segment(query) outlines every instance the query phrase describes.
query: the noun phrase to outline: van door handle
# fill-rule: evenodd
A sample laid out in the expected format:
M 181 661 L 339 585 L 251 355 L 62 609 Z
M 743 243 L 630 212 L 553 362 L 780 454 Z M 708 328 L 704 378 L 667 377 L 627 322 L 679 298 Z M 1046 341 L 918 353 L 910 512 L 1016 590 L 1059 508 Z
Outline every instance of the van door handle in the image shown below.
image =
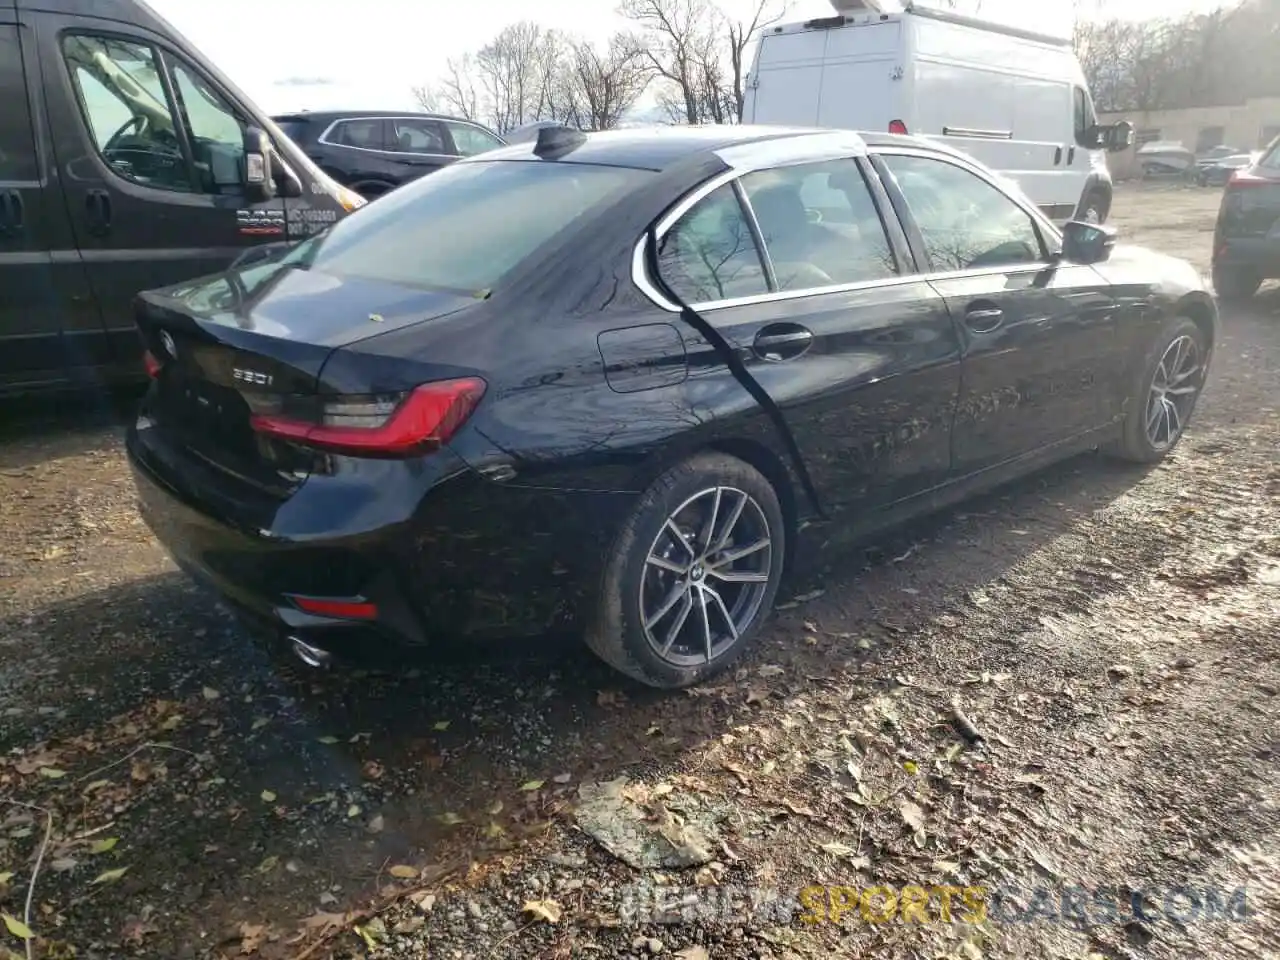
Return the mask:
M 1054 164 L 1059 166 L 1062 162 L 1063 156 L 1063 150 L 1062 146 L 1058 146 L 1055 150 L 1055 155 Z
M 7 190 L 0 193 L 0 235 L 16 237 L 22 234 L 25 228 L 24 217 L 24 208 L 21 194 L 15 190 Z
M 753 342 L 753 351 L 763 360 L 778 362 L 800 356 L 811 347 L 814 339 L 812 332 L 797 324 L 789 323 L 781 323 L 765 327 L 758 333 Z
M 108 235 L 111 229 L 112 213 L 110 196 L 105 190 L 90 190 L 86 195 L 86 210 L 90 233 L 99 237 Z
M 973 332 L 979 334 L 985 334 L 993 332 L 999 328 L 1004 323 L 1004 312 L 998 308 L 987 308 L 979 307 L 969 309 L 964 316 L 964 322 L 966 327 Z
M 1076 146 L 1070 146 L 1068 150 L 1067 161 L 1068 165 L 1073 165 L 1076 153 Z

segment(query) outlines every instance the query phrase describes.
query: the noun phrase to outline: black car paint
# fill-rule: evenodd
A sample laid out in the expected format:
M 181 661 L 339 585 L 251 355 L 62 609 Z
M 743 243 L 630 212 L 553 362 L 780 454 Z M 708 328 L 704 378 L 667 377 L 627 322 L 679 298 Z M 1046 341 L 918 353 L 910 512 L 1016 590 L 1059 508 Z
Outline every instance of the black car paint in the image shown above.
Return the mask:
M 319 391 L 362 391 L 377 370 L 383 388 L 466 374 L 487 377 L 489 389 L 463 430 L 438 454 L 405 462 L 320 454 L 297 484 L 273 492 L 209 466 L 155 425 L 164 382 L 154 388 L 127 441 L 146 518 L 181 562 L 274 629 L 322 633 L 326 647 L 360 646 L 375 634 L 401 643 L 426 644 L 443 636 L 531 635 L 576 622 L 598 590 L 604 555 L 636 498 L 667 466 L 698 450 L 719 449 L 750 461 L 777 486 L 792 530 L 791 568 L 800 574 L 825 560 L 825 551 L 1113 437 L 1137 354 L 1168 316 L 1186 312 L 1216 332 L 1216 310 L 1192 269 L 1164 257 L 1120 248 L 1109 262 L 1092 267 L 1057 262 L 1012 281 L 1001 272 L 971 290 L 914 273 L 920 255 L 883 192 L 875 193 L 908 276 L 881 288 L 694 314 L 724 337 L 719 346 L 686 317 L 660 309 L 634 284 L 631 269 L 636 242 L 679 198 L 728 169 L 710 150 L 762 134 L 726 128 L 669 138 L 615 138 L 587 146 L 573 161 L 651 166 L 659 172 L 617 204 L 569 230 L 478 301 L 375 334 L 353 301 L 350 324 L 369 336 L 333 331 L 325 359 L 311 346 L 252 332 L 259 316 L 296 331 L 311 322 L 312 306 L 279 293 L 293 280 L 281 279 L 238 307 L 234 325 L 186 316 L 181 291 L 143 297 L 141 324 L 151 337 L 160 325 L 193 338 L 251 347 L 254 362 L 314 380 Z M 987 341 L 964 332 L 956 312 L 966 296 L 987 297 L 1010 285 L 1036 292 L 1009 332 Z M 284 595 L 364 596 L 393 612 L 363 629 L 303 615 Z M 769 323 L 799 319 L 815 330 L 815 346 L 797 361 L 766 361 L 750 347 L 754 332 Z M 1062 431 L 1019 447 L 1033 418 L 1061 417 Z M 868 136 L 870 150 L 931 148 L 920 140 Z M 765 404 L 753 396 L 752 381 L 767 391 Z
M 483 126 L 463 119 L 439 114 L 386 111 L 349 110 L 305 112 L 277 115 L 274 120 L 288 129 L 290 137 L 320 168 L 344 185 L 368 197 L 372 198 L 452 163 L 464 155 L 455 142 L 447 123 L 458 123 L 476 127 L 501 142 L 501 138 Z M 444 150 L 440 154 L 406 153 L 391 148 L 387 121 L 401 118 L 432 121 L 438 126 Z M 321 138 L 336 123 L 351 120 L 379 121 L 384 149 L 372 149 L 327 142 Z
M 270 129 L 270 122 L 234 84 L 146 5 L 132 0 L 25 0 L 0 6 L 0 52 L 6 55 L 0 71 L 0 125 L 29 122 L 33 137 L 31 174 L 14 183 L 0 180 L 0 214 L 21 207 L 21 227 L 0 216 L 0 372 L 0 394 L 144 379 L 132 301 L 139 291 L 222 270 L 246 250 L 261 243 L 300 238 L 345 214 L 345 208 L 311 173 L 320 173 L 284 135 L 272 134 L 273 148 L 302 185 L 302 196 L 250 203 L 240 194 L 177 193 L 126 180 L 109 167 L 98 152 L 83 115 L 61 48 L 62 37 L 74 33 L 105 35 L 148 44 L 200 76 L 224 98 L 242 122 Z M 246 217 L 255 217 L 268 226 L 248 227 Z M 14 32 L 6 41 L 6 22 Z

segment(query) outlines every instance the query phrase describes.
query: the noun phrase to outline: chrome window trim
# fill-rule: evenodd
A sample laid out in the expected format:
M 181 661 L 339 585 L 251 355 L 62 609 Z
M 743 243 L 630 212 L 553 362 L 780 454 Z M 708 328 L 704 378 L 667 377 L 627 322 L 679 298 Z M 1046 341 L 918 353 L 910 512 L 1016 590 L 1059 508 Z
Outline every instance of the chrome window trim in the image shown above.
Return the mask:
M 342 123 L 365 121 L 425 120 L 440 123 L 439 119 L 431 117 L 397 116 L 368 116 L 357 115 L 333 120 L 316 139 L 316 143 L 337 148 L 382 155 L 453 159 L 457 159 L 459 154 L 407 152 L 387 149 L 376 149 L 337 143 L 328 139 L 333 130 Z
M 802 133 L 770 139 L 737 144 L 714 151 L 715 155 L 740 175 L 757 170 L 828 161 L 837 159 L 865 157 L 868 151 L 865 140 L 855 132 L 837 130 Z
M 703 312 L 792 300 L 821 295 L 845 293 L 922 282 L 985 276 L 997 270 L 1016 275 L 1039 273 L 1055 265 L 1047 260 L 1034 263 L 1010 265 L 1004 268 L 988 266 L 950 271 L 921 271 L 873 280 L 794 290 L 777 290 L 755 295 L 689 304 L 690 308 Z M 836 156 L 814 156 L 791 150 L 792 160 L 776 165 L 763 162 L 763 154 L 738 155 L 734 158 L 743 165 L 717 175 L 695 188 L 678 201 L 658 222 L 653 231 L 659 241 L 680 218 L 705 197 L 727 183 L 735 183 L 744 175 L 756 170 L 843 158 L 844 154 Z M 1045 241 L 1051 238 L 1061 241 L 1061 231 L 1027 199 L 1012 196 L 992 177 L 960 156 L 938 151 L 906 147 L 887 147 L 873 151 L 875 155 L 915 156 L 949 163 L 975 175 L 1008 199 L 1033 220 L 1043 232 Z M 648 237 L 648 231 L 637 240 L 632 257 L 632 279 L 638 289 L 660 309 L 678 314 L 681 309 L 659 292 L 648 275 L 646 260 Z M 811 143 L 814 139 L 828 139 L 825 134 L 793 138 Z M 850 142 L 838 136 L 828 138 L 833 142 Z M 750 204 L 746 202 L 745 208 L 754 219 Z M 863 143 L 863 156 L 869 152 Z

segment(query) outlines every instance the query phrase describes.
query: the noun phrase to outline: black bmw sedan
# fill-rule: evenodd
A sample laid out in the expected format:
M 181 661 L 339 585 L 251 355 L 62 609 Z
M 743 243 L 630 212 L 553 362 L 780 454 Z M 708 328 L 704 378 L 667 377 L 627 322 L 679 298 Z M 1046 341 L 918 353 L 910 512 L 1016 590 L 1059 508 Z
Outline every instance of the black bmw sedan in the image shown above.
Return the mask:
M 1085 449 L 1103 447 L 1133 461 L 1157 462 L 1179 442 L 1205 380 L 1218 328 L 1215 302 L 1189 264 L 1116 243 L 1113 229 L 1075 222 L 1060 233 L 1013 185 L 945 146 L 904 136 L 730 126 L 596 134 L 544 129 L 536 140 L 466 160 L 402 189 L 268 261 L 140 296 L 137 317 L 154 381 L 127 442 L 145 518 L 179 564 L 315 664 L 367 648 L 427 647 L 440 638 L 536 635 L 571 625 L 609 665 L 651 686 L 693 684 L 733 663 L 769 614 L 784 574 L 836 545 Z

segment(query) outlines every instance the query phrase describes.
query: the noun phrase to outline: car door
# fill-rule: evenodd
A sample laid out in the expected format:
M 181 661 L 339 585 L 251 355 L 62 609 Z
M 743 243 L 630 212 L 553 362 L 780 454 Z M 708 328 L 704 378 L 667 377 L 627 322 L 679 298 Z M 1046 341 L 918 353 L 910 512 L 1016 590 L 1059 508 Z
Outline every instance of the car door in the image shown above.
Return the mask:
M 388 120 L 390 137 L 387 149 L 394 154 L 394 161 L 402 167 L 401 178 L 408 181 L 440 168 L 456 159 L 442 124 L 435 120 L 423 118 L 392 118 Z
M 953 436 L 953 464 L 958 475 L 970 474 L 1074 438 L 1102 426 L 1113 413 L 1111 387 L 1121 375 L 1123 359 L 1117 340 L 1117 304 L 1103 278 L 1090 267 L 1059 262 L 1045 241 L 1057 242 L 1057 233 L 1011 185 L 1007 190 L 959 158 L 886 149 L 875 160 L 905 221 L 918 261 L 927 264 L 931 285 L 944 297 L 963 344 L 962 386 Z
M 87 268 L 115 359 L 122 362 L 139 356 L 131 302 L 137 293 L 222 270 L 248 247 L 287 238 L 285 201 L 248 202 L 241 180 L 244 154 L 242 117 L 208 78 L 159 38 L 140 28 L 88 17 L 39 14 L 37 22 L 41 65 L 54 151 L 76 240 Z
M 12 7 L 0 7 L 0 389 L 60 382 L 80 371 L 92 376 L 108 359 L 99 312 L 89 291 L 87 275 L 72 239 L 56 181 L 50 178 L 49 150 L 40 102 L 37 63 L 30 30 L 19 26 Z
M 941 297 L 901 259 L 906 247 L 892 245 L 864 172 L 853 158 L 751 172 L 704 195 L 662 236 L 658 266 L 665 281 L 721 334 L 783 414 L 824 509 L 832 516 L 899 500 L 943 482 L 950 469 L 950 432 L 959 386 L 959 342 Z M 688 346 L 694 407 L 724 391 L 729 374 L 706 344 L 691 340 Z M 821 205 L 806 208 L 805 197 Z

